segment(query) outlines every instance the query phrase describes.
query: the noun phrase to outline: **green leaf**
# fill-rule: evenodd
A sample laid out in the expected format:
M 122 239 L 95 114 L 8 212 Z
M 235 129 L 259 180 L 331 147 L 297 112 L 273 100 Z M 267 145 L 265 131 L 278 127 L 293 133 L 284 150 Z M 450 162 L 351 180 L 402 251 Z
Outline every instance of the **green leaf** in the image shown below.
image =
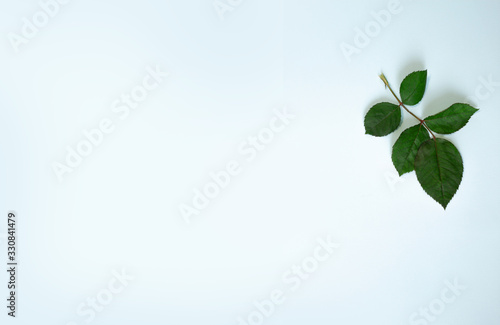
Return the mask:
M 457 131 L 467 124 L 467 123 L 473 114 L 479 110 L 467 104 L 455 103 L 445 110 L 441 112 L 431 116 L 427 117 L 425 120 L 426 125 L 432 130 L 438 133 L 443 134 L 450 134 Z
M 405 77 L 401 84 L 400 89 L 400 93 L 402 102 L 406 105 L 415 105 L 420 102 L 423 97 L 425 90 L 426 86 L 427 74 L 427 69 L 422 71 L 416 71 L 411 73 Z
M 429 133 L 422 124 L 418 124 L 403 131 L 393 146 L 392 159 L 394 165 L 400 176 L 406 173 L 414 170 L 414 162 L 419 148 L 422 143 L 430 138 Z
M 425 192 L 442 205 L 444 210 L 457 191 L 462 179 L 463 173 L 463 163 L 462 158 L 457 148 L 447 140 L 438 138 L 428 140 L 422 143 L 417 153 L 414 165 L 417 178 Z
M 397 105 L 390 103 L 386 102 L 382 102 L 377 104 L 370 108 L 365 117 L 364 124 L 366 133 L 375 136 L 383 136 L 387 135 L 391 133 L 397 129 L 401 122 L 401 108 Z

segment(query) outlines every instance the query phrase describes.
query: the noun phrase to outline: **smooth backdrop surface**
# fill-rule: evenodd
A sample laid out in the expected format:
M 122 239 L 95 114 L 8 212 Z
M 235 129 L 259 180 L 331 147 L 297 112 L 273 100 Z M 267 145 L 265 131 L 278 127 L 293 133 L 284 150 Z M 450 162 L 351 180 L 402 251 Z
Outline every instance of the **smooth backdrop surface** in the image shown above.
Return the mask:
M 298 1 L 230 0 L 148 1 L 73 1 L 45 9 L 53 13 L 45 23 L 39 1 L 14 2 L 2 0 L 0 14 L 0 108 L 1 187 L 0 254 L 6 259 L 7 211 L 18 213 L 18 308 L 16 320 L 7 316 L 7 308 L 1 307 L 2 324 L 177 324 L 317 324 L 470 324 L 497 325 L 500 318 L 500 217 L 499 213 L 500 117 L 500 1 Z M 369 107 L 379 101 L 394 101 L 377 76 L 383 71 L 395 89 L 409 72 L 427 68 L 429 77 L 424 99 L 413 111 L 422 117 L 438 112 L 456 102 L 468 102 L 480 108 L 464 129 L 448 137 L 462 153 L 465 169 L 462 186 L 445 211 L 422 190 L 413 172 L 399 179 L 390 159 L 392 145 L 404 128 L 416 123 L 405 113 L 402 128 L 386 138 L 364 135 L 363 118 Z M 67 157 L 104 119 L 107 131 L 74 168 L 67 166 Z M 220 189 L 210 188 L 212 198 L 203 201 L 196 195 L 223 173 Z M 121 101 L 135 90 L 142 100 L 129 108 Z M 7 271 L 0 276 L 1 297 L 7 297 Z M 265 305 L 277 291 L 283 293 L 279 304 Z M 63 165 L 69 167 L 59 178 L 53 168 Z M 31 31 L 27 26 L 35 17 L 41 27 Z M 198 203 L 197 214 L 181 213 Z M 146 79 L 150 88 L 144 95 L 139 88 Z

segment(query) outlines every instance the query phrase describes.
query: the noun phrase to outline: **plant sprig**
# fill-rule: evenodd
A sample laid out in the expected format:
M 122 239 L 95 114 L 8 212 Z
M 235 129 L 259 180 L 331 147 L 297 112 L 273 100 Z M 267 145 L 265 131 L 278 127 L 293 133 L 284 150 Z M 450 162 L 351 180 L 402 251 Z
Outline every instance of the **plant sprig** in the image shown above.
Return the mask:
M 364 124 L 366 133 L 375 136 L 385 136 L 395 131 L 401 124 L 401 107 L 420 122 L 419 123 L 403 131 L 393 146 L 392 155 L 392 161 L 400 176 L 408 172 L 415 170 L 418 180 L 425 192 L 438 202 L 445 209 L 457 191 L 463 177 L 463 160 L 457 148 L 448 140 L 436 137 L 435 133 L 440 134 L 450 134 L 456 132 L 466 125 L 472 115 L 478 110 L 468 104 L 456 103 L 441 112 L 423 119 L 419 118 L 406 107 L 418 104 L 422 99 L 426 88 L 427 70 L 413 72 L 404 78 L 400 86 L 400 98 L 393 90 L 383 73 L 379 76 L 386 86 L 397 100 L 398 105 L 387 102 L 379 103 L 370 108 L 365 117 Z

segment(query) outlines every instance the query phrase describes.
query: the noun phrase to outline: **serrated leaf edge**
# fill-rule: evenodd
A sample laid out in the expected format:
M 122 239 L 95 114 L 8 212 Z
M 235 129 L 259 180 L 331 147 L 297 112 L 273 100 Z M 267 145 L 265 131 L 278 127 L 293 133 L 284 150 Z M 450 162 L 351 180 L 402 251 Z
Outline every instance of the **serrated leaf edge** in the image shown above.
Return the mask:
M 418 70 L 410 73 L 405 77 L 401 83 L 400 88 L 402 87 L 401 86 L 405 80 L 406 79 L 411 75 L 415 73 L 421 72 L 425 72 L 425 77 L 426 75 L 425 81 L 424 94 L 427 87 L 427 70 Z M 400 91 L 401 101 L 406 105 L 413 106 L 418 104 L 423 99 L 420 99 L 417 103 L 413 104 L 409 104 L 404 102 L 409 98 L 411 98 L 416 90 L 416 87 L 411 94 L 406 100 L 404 99 L 403 98 L 401 94 L 401 90 Z

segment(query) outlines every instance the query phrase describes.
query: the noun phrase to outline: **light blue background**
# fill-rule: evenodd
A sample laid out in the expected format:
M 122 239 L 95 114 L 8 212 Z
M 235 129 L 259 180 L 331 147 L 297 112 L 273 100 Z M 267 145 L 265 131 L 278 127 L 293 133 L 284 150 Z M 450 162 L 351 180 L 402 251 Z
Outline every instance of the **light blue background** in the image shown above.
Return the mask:
M 14 210 L 18 215 L 19 290 L 18 319 L 10 320 L 2 306 L 2 324 L 87 324 L 76 312 L 77 306 L 106 287 L 114 270 L 126 269 L 135 279 L 93 320 L 91 324 L 234 324 L 254 310 L 253 302 L 268 298 L 272 289 L 283 289 L 282 274 L 312 254 L 318 239 L 328 235 L 341 245 L 264 323 L 269 324 L 410 324 L 410 315 L 440 296 L 444 281 L 456 279 L 468 288 L 432 323 L 497 325 L 500 318 L 500 231 L 499 205 L 500 86 L 473 102 L 480 110 L 463 130 L 448 137 L 462 153 L 465 171 L 461 187 L 445 211 L 424 193 L 412 172 L 398 181 L 390 158 L 391 148 L 403 128 L 383 139 L 364 135 L 363 118 L 369 107 L 380 100 L 394 100 L 377 77 L 383 71 L 396 90 L 403 77 L 416 69 L 429 69 L 428 86 L 423 101 L 413 111 L 422 118 L 457 102 L 470 101 L 484 78 L 500 81 L 500 1 L 401 1 L 401 10 L 349 63 L 341 50 L 342 41 L 353 45 L 356 27 L 362 29 L 374 19 L 369 13 L 386 9 L 389 1 L 280 1 L 244 0 L 220 20 L 211 0 L 165 1 L 71 1 L 16 54 L 7 36 L 22 29 L 22 20 L 40 10 L 38 1 L 0 1 L 0 79 L 2 180 L 0 233 L 5 233 L 7 211 Z M 55 161 L 63 162 L 67 146 L 76 147 L 85 129 L 95 128 L 103 118 L 112 118 L 117 129 L 60 183 L 51 168 Z M 180 214 L 179 205 L 192 201 L 193 191 L 210 181 L 209 173 L 221 170 L 233 159 L 241 163 L 242 172 L 188 225 Z M 147 67 L 157 65 L 171 74 L 127 119 L 120 121 L 110 108 L 112 102 L 141 82 Z M 267 126 L 275 111 L 287 107 L 296 117 L 252 162 L 246 162 L 237 146 Z M 2 272 L 0 297 L 7 297 L 6 272 Z M 405 113 L 403 127 L 416 123 Z M 6 256 L 6 240 L 2 237 L 0 255 Z

